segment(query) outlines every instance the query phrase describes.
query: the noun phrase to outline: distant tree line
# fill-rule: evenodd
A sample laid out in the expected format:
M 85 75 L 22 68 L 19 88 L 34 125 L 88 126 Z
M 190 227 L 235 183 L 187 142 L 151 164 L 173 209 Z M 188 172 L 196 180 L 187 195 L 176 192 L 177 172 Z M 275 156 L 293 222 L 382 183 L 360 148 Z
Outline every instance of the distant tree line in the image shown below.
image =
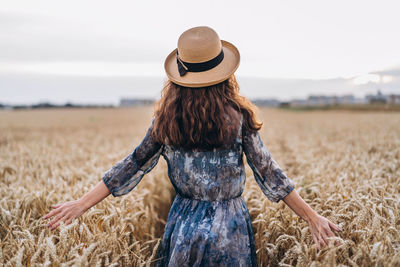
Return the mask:
M 116 107 L 113 105 L 109 105 L 89 104 L 85 104 L 87 105 L 81 104 L 66 103 L 64 104 L 55 104 L 48 102 L 40 102 L 42 103 L 27 105 L 11 105 L 0 103 L 0 109 L 44 109 L 65 108 L 111 108 Z

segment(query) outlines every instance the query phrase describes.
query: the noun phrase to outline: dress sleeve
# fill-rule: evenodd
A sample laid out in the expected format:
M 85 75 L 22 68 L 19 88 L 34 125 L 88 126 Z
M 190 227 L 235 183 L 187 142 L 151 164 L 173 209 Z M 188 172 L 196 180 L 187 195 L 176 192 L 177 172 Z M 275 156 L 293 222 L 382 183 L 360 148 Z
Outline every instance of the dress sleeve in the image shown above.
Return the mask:
M 164 146 L 162 144 L 155 142 L 151 134 L 154 123 L 154 119 L 148 129 L 144 138 L 140 144 L 128 155 L 106 171 L 102 179 L 114 197 L 124 195 L 128 193 L 141 181 L 142 177 L 156 166 Z
M 243 128 L 243 149 L 247 159 L 247 162 L 253 171 L 256 181 L 267 198 L 274 202 L 278 202 L 291 192 L 295 186 L 293 180 L 288 177 L 272 157 L 268 149 L 262 141 L 258 131 L 248 131 Z

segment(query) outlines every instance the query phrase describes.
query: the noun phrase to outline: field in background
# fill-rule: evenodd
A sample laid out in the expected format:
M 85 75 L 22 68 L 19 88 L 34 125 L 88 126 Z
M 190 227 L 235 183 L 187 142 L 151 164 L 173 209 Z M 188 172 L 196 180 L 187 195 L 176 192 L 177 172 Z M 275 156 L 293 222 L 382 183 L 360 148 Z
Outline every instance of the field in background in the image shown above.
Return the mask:
M 77 109 L 0 111 L 0 265 L 17 266 L 21 265 L 108 266 L 132 265 L 139 266 L 154 263 L 156 250 L 163 234 L 163 229 L 174 194 L 173 188 L 168 179 L 166 163 L 162 157 L 156 167 L 126 196 L 115 198 L 111 196 L 88 211 L 78 220 L 68 226 L 63 225 L 53 232 L 47 229 L 45 220 L 40 218 L 50 210 L 50 205 L 79 198 L 100 180 L 105 171 L 129 153 L 140 143 L 151 120 L 152 108 L 123 108 L 117 109 Z M 400 266 L 400 113 L 328 111 L 296 112 L 272 109 L 260 109 L 259 118 L 264 121 L 262 137 L 275 159 L 295 182 L 297 191 L 316 211 L 339 225 L 343 230 L 339 235 L 343 240 L 342 245 L 317 251 L 307 225 L 282 202 L 273 204 L 263 194 L 255 181 L 250 168 L 246 165 L 247 182 L 243 195 L 248 205 L 253 222 L 260 266 L 310 266 L 332 266 L 336 265 L 359 266 Z
M 398 104 L 375 103 L 373 104 L 351 104 L 329 105 L 323 105 L 295 106 L 291 106 L 281 105 L 281 109 L 285 110 L 300 111 L 324 110 L 341 111 L 371 111 L 378 112 L 376 111 L 393 112 L 400 112 L 400 105 Z

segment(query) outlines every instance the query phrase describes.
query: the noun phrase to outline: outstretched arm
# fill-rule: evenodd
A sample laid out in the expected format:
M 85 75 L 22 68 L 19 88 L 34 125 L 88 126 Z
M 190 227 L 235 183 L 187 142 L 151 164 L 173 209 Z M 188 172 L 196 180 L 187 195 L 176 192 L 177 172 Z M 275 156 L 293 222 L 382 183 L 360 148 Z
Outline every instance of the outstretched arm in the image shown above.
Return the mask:
M 282 200 L 301 218 L 308 222 L 314 241 L 319 249 L 328 244 L 328 237 L 334 236 L 332 230 L 340 231 L 340 228 L 326 218 L 321 216 L 306 203 L 301 197 L 296 190 L 293 180 L 288 177 L 273 158 L 269 150 L 262 141 L 258 131 L 249 131 L 243 128 L 243 146 L 249 166 L 253 169 L 255 179 L 263 192 L 271 201 L 278 202 Z
M 55 216 L 48 224 L 47 226 L 51 228 L 52 230 L 57 228 L 60 224 L 62 222 L 69 224 L 76 218 L 80 216 L 87 210 L 101 201 L 105 198 L 111 193 L 103 181 L 100 181 L 94 188 L 84 195 L 81 199 L 51 206 L 54 209 L 43 217 L 46 219 Z

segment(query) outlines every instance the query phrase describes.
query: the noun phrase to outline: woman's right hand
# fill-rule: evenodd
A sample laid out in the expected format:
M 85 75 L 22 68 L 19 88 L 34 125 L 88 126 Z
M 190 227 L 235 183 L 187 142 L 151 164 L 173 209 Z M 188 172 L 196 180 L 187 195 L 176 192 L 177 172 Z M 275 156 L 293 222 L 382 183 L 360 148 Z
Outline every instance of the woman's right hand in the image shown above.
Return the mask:
M 328 246 L 329 240 L 330 237 L 334 237 L 336 235 L 332 232 L 334 231 L 338 231 L 338 232 L 342 231 L 340 227 L 335 224 L 328 219 L 318 214 L 317 214 L 308 220 L 310 232 L 311 232 L 313 238 L 318 250 L 322 249 L 323 247 Z M 335 240 L 337 241 L 334 242 L 336 246 L 340 245 L 339 241 Z
M 46 219 L 54 217 L 47 225 L 51 230 L 55 229 L 63 222 L 68 225 L 69 224 L 76 218 L 77 218 L 83 214 L 87 209 L 84 205 L 80 200 L 75 200 L 77 201 L 71 201 L 60 204 L 50 206 L 54 209 L 43 217 Z
M 87 210 L 108 196 L 110 192 L 108 188 L 102 180 L 98 182 L 98 184 L 81 198 L 81 199 L 51 206 L 53 210 L 44 216 L 44 220 L 55 216 L 50 222 L 47 226 L 54 230 L 63 222 L 68 225 L 76 218 L 80 216 Z

